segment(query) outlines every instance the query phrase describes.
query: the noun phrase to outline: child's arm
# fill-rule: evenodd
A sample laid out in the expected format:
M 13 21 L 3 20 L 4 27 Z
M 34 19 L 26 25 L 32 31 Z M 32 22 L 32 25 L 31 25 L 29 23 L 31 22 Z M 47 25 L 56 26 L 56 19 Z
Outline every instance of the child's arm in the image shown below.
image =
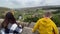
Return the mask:
M 58 28 L 57 28 L 56 24 L 52 21 L 51 20 L 52 24 L 51 22 L 52 25 L 54 34 L 59 34 Z
M 35 25 L 33 29 L 32 28 L 32 32 L 34 32 L 38 29 L 40 20 L 38 20 Z

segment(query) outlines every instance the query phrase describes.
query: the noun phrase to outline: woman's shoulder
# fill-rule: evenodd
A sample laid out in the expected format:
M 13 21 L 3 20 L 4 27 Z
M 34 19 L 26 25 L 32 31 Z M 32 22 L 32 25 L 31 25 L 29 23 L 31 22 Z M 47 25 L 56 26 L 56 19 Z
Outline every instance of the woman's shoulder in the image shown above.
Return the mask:
M 17 26 L 19 25 L 15 23 L 15 24 L 12 25 L 12 29 L 20 33 L 22 32 L 22 26 L 21 25 Z
M 9 22 L 8 27 L 17 27 L 17 24 L 16 23 L 12 24 L 10 23 Z
M 18 24 L 14 23 L 14 24 L 8 26 L 9 29 L 14 30 L 17 28 L 19 28 Z
M 21 28 L 22 26 L 15 23 L 11 26 L 14 27 L 16 27 Z
M 15 27 L 17 26 L 19 26 L 15 23 L 11 25 Z

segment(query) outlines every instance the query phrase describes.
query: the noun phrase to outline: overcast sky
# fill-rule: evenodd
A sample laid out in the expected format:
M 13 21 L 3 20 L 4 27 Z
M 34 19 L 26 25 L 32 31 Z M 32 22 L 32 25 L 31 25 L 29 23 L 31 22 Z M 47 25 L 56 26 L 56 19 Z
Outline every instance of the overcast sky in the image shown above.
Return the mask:
M 31 7 L 40 6 L 53 5 L 60 5 L 60 0 L 0 0 L 0 7 L 5 7 L 14 8 L 18 8 Z

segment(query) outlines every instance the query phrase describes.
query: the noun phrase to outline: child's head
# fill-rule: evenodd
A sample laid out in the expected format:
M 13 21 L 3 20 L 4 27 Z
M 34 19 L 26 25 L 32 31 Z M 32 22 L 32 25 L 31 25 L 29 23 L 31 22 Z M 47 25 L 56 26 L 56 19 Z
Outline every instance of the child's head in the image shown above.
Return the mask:
M 45 12 L 43 16 L 43 17 L 47 17 L 51 18 L 52 15 L 51 14 L 53 13 L 49 12 Z

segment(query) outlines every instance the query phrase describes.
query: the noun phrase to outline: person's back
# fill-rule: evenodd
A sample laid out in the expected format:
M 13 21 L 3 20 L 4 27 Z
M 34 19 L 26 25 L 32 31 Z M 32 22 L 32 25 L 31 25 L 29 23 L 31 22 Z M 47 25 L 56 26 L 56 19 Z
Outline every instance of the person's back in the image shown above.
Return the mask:
M 53 32 L 52 33 L 53 29 L 51 25 L 51 23 L 49 23 L 49 19 L 48 18 L 46 19 L 47 18 L 42 18 L 40 21 L 39 25 L 39 29 L 37 30 L 41 33 L 39 34 L 52 34 Z M 48 21 L 47 22 L 47 20 L 48 20 Z
M 53 21 L 52 21 L 48 18 L 43 18 L 39 20 L 36 24 L 33 30 L 33 33 L 37 27 L 39 33 L 42 34 L 58 34 L 58 30 L 56 26 Z
M 15 18 L 11 12 L 8 12 L 5 16 L 5 18 L 1 25 L 1 32 L 0 30 L 1 34 L 21 34 L 22 30 L 22 26 L 18 25 L 15 19 Z
M 22 31 L 22 26 L 18 26 L 16 23 L 12 24 L 10 23 L 6 26 L 8 26 L 6 29 L 4 28 L 1 29 L 1 34 L 11 34 L 9 33 L 14 34 L 12 33 L 16 34 L 20 34 Z
M 59 34 L 58 30 L 55 24 L 50 18 L 46 17 L 39 19 L 35 25 L 32 31 L 33 32 L 35 32 L 37 29 L 39 33 L 42 34 Z

